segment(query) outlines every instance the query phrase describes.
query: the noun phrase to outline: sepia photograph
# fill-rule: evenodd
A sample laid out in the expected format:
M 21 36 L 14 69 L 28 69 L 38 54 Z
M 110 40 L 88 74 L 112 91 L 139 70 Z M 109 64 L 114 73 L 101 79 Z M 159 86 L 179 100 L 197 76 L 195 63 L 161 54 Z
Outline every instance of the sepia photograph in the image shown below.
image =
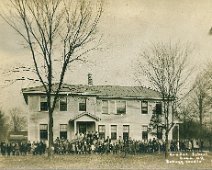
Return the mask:
M 199 1 L 193 0 L 5 0 L 0 0 L 0 170 L 33 169 L 93 169 L 124 169 L 173 170 L 177 169 L 188 170 L 212 170 L 212 0 L 206 0 Z

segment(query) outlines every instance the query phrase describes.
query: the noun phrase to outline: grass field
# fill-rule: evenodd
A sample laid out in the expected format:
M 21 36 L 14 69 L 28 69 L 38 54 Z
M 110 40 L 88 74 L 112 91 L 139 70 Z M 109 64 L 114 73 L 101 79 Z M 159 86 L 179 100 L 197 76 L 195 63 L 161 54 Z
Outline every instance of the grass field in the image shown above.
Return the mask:
M 190 156 L 178 157 L 180 156 L 173 155 L 166 161 L 163 154 L 158 154 L 132 155 L 128 155 L 124 158 L 120 155 L 114 155 L 110 154 L 106 155 L 99 155 L 95 154 L 87 155 L 54 155 L 51 159 L 46 156 L 47 155 L 37 156 L 30 155 L 26 156 L 16 156 L 6 157 L 0 156 L 0 169 L 164 169 L 212 169 L 212 154 L 208 153 L 207 155 L 201 156 L 198 155 L 193 157 L 192 161 Z

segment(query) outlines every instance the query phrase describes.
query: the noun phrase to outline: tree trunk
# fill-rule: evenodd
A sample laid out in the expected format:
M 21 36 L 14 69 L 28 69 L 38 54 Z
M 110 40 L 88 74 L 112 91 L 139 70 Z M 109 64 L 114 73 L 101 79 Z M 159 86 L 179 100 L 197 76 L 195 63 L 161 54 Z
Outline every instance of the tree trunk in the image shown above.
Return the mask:
M 200 137 L 202 141 L 203 134 L 202 127 L 203 123 L 202 116 L 202 110 L 200 110 Z
M 53 154 L 53 112 L 50 108 L 49 110 L 49 133 L 48 136 L 49 140 L 48 144 L 49 142 L 48 153 L 48 157 L 51 157 Z
M 168 157 L 169 146 L 168 137 L 168 130 L 166 128 L 165 139 L 165 159 L 169 158 Z

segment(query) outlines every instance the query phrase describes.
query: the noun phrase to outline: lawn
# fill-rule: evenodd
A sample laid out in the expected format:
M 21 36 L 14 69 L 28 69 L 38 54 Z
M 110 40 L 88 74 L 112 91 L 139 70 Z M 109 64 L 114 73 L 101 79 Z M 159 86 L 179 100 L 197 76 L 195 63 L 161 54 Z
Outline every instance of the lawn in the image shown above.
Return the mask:
M 163 154 L 158 154 L 132 155 L 128 155 L 124 158 L 120 155 L 107 154 L 101 155 L 94 154 L 88 155 L 55 155 L 50 159 L 45 155 L 41 155 L 35 156 L 31 155 L 25 156 L 16 156 L 6 157 L 0 156 L 0 169 L 164 169 L 212 169 L 212 154 L 208 153 L 207 155 L 193 155 L 192 159 L 190 155 L 170 155 L 169 159 L 165 160 Z

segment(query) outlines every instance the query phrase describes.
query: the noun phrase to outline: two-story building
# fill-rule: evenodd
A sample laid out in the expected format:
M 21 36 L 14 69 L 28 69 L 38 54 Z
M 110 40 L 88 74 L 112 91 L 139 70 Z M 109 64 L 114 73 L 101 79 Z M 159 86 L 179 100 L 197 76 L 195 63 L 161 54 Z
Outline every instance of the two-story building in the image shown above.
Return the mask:
M 120 138 L 131 137 L 131 139 L 141 140 L 154 138 L 149 132 L 148 128 L 153 112 L 157 114 L 162 114 L 162 99 L 160 93 L 151 89 L 139 86 L 92 85 L 73 85 L 63 84 L 53 116 L 54 122 L 53 130 L 54 134 L 54 140 L 58 137 L 62 138 L 66 138 L 70 140 L 75 139 L 77 133 L 98 132 L 100 137 L 103 138 L 109 137 L 113 140 Z M 31 141 L 48 140 L 48 107 L 44 89 L 41 85 L 37 87 L 34 87 L 22 89 L 23 95 L 27 104 L 29 109 L 28 124 L 28 139 Z M 53 85 L 57 87 L 57 84 Z

